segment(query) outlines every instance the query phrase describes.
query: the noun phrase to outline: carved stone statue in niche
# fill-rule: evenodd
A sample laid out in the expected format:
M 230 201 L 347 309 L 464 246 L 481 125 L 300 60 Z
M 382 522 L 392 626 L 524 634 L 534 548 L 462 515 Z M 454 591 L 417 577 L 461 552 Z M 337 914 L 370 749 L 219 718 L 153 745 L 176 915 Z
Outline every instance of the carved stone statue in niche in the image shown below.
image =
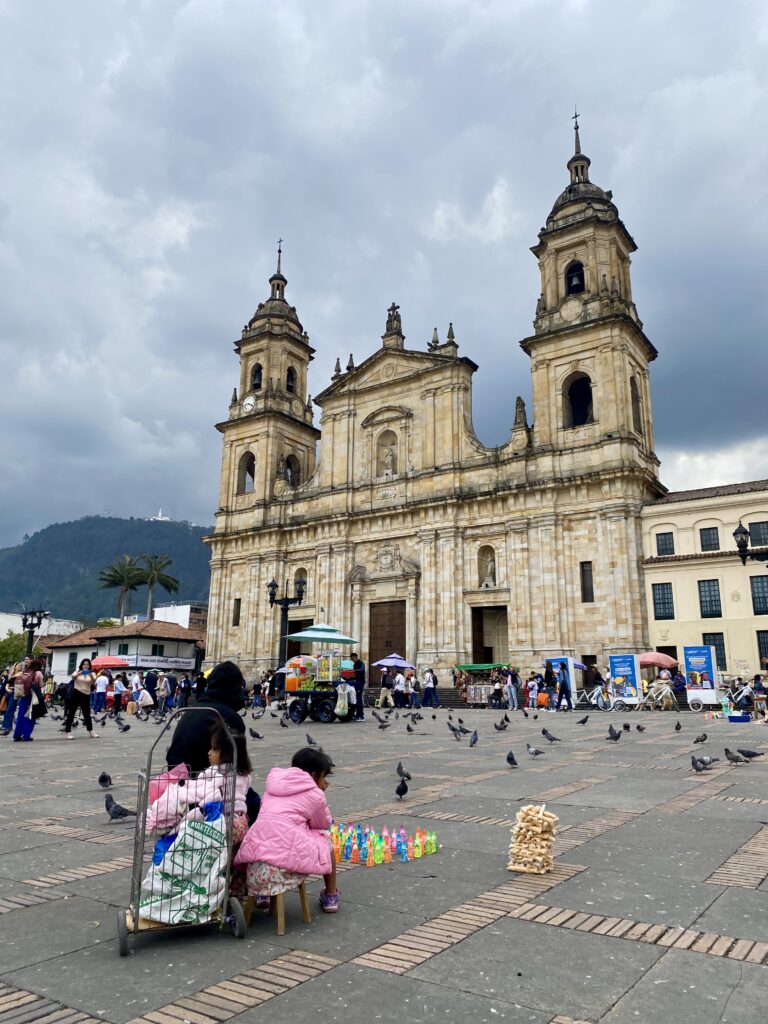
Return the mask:
M 525 404 L 522 397 L 518 396 L 516 400 L 514 426 L 513 424 L 513 429 L 518 428 L 527 428 L 527 418 Z
M 391 445 L 385 449 L 383 461 L 384 469 L 384 476 L 391 477 L 394 473 L 394 450 Z
M 491 550 L 486 557 L 485 570 L 484 586 L 495 586 L 496 582 L 496 566 L 494 553 Z
M 276 479 L 286 480 L 286 460 L 284 455 L 281 455 L 279 460 L 277 469 L 276 474 Z

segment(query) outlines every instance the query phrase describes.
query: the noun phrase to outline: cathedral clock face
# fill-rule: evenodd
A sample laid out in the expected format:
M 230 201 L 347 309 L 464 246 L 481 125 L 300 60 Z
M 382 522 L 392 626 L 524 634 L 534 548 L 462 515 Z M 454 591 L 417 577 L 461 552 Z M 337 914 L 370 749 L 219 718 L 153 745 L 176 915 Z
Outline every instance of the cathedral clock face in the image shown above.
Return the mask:
M 570 297 L 560 308 L 560 314 L 563 320 L 567 322 L 571 322 L 577 318 L 581 313 L 582 305 L 581 301 L 574 297 Z
M 250 395 L 245 398 L 242 403 L 242 408 L 243 412 L 248 413 L 252 412 L 256 405 L 256 401 L 254 396 Z

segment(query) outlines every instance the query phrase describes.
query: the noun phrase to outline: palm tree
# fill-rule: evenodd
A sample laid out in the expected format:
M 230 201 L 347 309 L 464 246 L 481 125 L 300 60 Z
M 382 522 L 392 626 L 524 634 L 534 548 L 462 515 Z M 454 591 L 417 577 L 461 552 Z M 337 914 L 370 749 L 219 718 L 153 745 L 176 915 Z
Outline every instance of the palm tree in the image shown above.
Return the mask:
M 117 609 L 121 626 L 124 622 L 124 611 L 125 599 L 130 591 L 134 591 L 145 582 L 145 573 L 135 557 L 129 555 L 125 555 L 100 571 L 99 578 L 103 588 L 118 589 L 118 600 Z
M 166 555 L 142 555 L 144 566 L 142 570 L 143 575 L 142 582 L 148 586 L 147 620 L 151 620 L 153 609 L 154 588 L 158 585 L 169 594 L 178 592 L 180 585 L 178 580 L 165 572 L 168 567 L 172 565 L 172 559 Z

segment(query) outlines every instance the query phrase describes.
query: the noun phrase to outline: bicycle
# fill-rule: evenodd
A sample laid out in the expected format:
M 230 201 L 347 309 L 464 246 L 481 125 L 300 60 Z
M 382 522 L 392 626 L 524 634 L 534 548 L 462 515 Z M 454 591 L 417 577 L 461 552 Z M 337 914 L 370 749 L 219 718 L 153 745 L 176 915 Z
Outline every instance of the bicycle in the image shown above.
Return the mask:
M 577 700 L 573 710 L 581 708 L 598 709 L 602 711 L 611 711 L 614 707 L 614 701 L 612 697 L 607 697 L 601 687 L 597 685 L 590 692 L 585 689 L 577 692 Z
M 665 685 L 655 689 L 651 689 L 638 706 L 638 710 L 665 710 L 664 703 L 668 699 L 672 701 L 673 707 L 669 710 L 680 710 L 676 695 L 669 685 Z

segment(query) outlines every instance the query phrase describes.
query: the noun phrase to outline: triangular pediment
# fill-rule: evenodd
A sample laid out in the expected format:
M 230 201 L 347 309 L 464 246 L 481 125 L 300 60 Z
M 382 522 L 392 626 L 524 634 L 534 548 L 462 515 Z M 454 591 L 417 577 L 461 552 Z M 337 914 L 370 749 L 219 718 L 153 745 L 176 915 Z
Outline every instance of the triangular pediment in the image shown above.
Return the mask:
M 442 370 L 449 364 L 455 364 L 457 361 L 467 363 L 475 370 L 477 366 L 468 359 L 457 360 L 456 356 L 439 353 L 424 352 L 399 349 L 380 349 L 357 367 L 341 375 L 331 385 L 315 398 L 316 404 L 322 404 L 323 400 L 333 397 L 337 397 L 350 391 L 360 391 L 390 385 L 396 381 L 404 382 L 409 379 L 434 370 Z

